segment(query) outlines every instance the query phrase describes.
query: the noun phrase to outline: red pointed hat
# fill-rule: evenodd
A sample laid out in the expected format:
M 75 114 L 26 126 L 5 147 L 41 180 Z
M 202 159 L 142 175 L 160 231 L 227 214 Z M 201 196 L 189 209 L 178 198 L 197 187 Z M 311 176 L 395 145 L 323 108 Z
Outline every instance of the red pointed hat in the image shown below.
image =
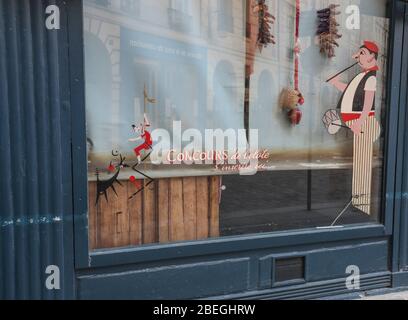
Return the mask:
M 379 49 L 376 43 L 371 41 L 364 41 L 364 47 L 368 49 L 369 50 L 374 53 L 378 53 L 379 51 Z

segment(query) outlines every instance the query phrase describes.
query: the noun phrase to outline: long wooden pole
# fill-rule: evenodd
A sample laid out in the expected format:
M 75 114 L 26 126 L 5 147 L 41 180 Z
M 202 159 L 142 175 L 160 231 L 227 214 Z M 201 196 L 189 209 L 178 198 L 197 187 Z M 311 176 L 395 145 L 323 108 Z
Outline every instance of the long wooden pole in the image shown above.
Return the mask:
M 251 76 L 254 71 L 255 51 L 256 53 L 258 35 L 259 29 L 259 19 L 258 15 L 253 13 L 253 7 L 257 4 L 257 0 L 246 0 L 246 44 L 245 79 L 245 89 L 244 112 L 244 125 L 248 142 L 249 142 L 250 112 L 250 86 Z
M 249 143 L 249 125 L 250 93 L 250 80 L 252 72 L 253 64 L 252 60 L 253 60 L 252 46 L 251 35 L 252 31 L 251 22 L 251 4 L 252 0 L 246 0 L 246 50 L 245 73 L 245 82 L 244 105 L 244 127 L 246 131 L 246 138 Z
M 341 71 L 332 77 L 325 81 L 328 82 L 329 82 L 343 73 L 347 71 L 352 68 L 358 64 L 358 62 L 354 64 Z

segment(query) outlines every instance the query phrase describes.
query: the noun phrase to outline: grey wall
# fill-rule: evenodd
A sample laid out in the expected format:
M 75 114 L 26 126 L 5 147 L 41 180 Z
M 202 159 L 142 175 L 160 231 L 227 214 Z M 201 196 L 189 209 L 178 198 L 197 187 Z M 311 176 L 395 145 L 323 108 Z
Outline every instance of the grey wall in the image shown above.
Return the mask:
M 71 115 L 67 42 L 67 31 L 65 5 L 61 0 L 56 2 L 61 10 L 61 31 L 47 30 L 45 26 L 45 6 L 52 1 L 27 0 L 20 1 L 0 0 L 0 104 L 1 108 L 0 125 L 0 260 L 0 299 L 48 299 L 72 297 L 74 291 L 73 272 L 73 249 L 71 161 L 70 129 Z M 57 265 L 60 269 L 62 290 L 49 290 L 45 289 L 46 269 L 47 265 Z

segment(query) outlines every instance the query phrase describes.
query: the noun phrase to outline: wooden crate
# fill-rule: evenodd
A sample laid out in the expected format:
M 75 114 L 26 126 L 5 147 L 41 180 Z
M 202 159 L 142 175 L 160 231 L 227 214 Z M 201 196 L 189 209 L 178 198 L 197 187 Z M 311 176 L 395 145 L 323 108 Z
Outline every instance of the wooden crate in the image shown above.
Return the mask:
M 121 181 L 123 186 L 115 186 L 118 196 L 111 190 L 108 191 L 108 203 L 102 195 L 95 206 L 96 194 L 96 182 L 89 182 L 89 226 L 90 248 L 94 249 L 111 248 L 156 243 L 164 243 L 196 240 L 219 236 L 219 177 L 190 177 L 186 178 L 157 179 L 131 200 L 128 199 L 139 189 L 129 181 Z

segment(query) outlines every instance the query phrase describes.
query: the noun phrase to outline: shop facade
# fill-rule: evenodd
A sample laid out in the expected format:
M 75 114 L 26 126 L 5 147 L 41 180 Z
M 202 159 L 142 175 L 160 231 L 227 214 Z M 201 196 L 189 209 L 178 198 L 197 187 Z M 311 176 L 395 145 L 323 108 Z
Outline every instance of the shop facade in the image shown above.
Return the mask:
M 295 1 L 161 0 L 75 0 L 71 1 L 0 1 L 0 50 L 1 148 L 3 152 L 1 169 L 0 298 L 5 299 L 149 299 L 247 298 L 286 299 L 317 298 L 408 286 L 408 230 L 406 146 L 408 67 L 408 1 L 345 1 L 335 7 L 322 0 Z M 297 99 L 292 106 L 290 94 Z

